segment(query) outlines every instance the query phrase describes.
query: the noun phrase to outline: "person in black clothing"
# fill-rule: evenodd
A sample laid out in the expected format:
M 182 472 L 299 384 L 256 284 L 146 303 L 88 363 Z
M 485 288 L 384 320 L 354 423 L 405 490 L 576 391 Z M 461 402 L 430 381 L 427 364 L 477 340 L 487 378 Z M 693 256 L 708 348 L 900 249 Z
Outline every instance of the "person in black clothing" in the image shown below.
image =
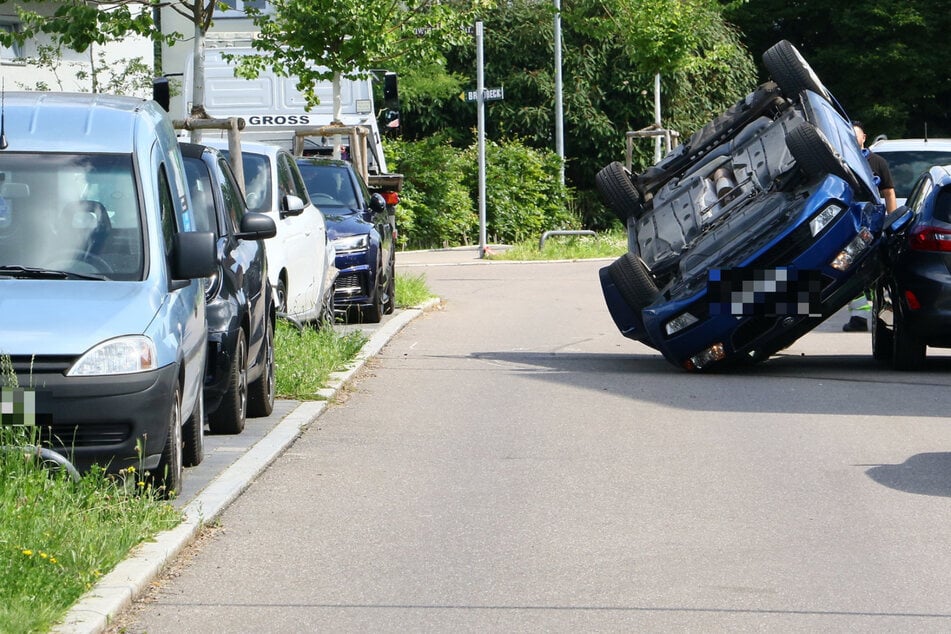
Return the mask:
M 878 182 L 879 191 L 885 203 L 886 212 L 894 211 L 897 207 L 897 201 L 893 181 L 887 161 L 882 157 L 865 148 L 866 134 L 863 124 L 859 121 L 853 121 L 853 129 L 860 147 L 867 160 L 872 171 Z M 870 294 L 867 292 L 853 300 L 849 303 L 850 319 L 843 327 L 844 332 L 861 332 L 868 331 L 868 320 L 867 315 L 870 311 Z

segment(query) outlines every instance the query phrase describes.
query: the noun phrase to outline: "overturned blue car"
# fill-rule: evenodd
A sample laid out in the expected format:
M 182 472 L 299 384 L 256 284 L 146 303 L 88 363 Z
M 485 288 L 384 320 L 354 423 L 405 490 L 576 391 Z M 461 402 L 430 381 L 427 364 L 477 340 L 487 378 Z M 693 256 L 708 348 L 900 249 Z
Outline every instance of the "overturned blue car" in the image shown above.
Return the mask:
M 659 350 L 670 363 L 688 370 L 708 370 L 733 364 L 759 362 L 788 346 L 875 283 L 883 270 L 877 247 L 905 218 L 887 218 L 874 178 L 845 113 L 794 46 L 782 40 L 767 51 L 763 59 L 773 81 L 766 82 L 643 173 L 631 175 L 620 162 L 607 165 L 596 177 L 596 185 L 609 206 L 627 227 L 629 252 L 599 272 L 601 284 L 610 314 L 623 335 Z

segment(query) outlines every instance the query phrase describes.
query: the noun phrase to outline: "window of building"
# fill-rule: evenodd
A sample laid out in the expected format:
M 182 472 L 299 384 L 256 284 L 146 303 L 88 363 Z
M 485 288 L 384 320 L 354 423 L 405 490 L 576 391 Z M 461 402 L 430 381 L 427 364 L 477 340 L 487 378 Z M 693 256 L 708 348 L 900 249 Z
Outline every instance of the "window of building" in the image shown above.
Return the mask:
M 223 0 L 223 4 L 227 6 L 217 17 L 245 17 L 245 12 L 249 7 L 261 11 L 265 11 L 269 6 L 268 0 Z
M 17 59 L 21 59 L 24 57 L 22 47 L 19 43 L 14 42 L 11 46 L 4 46 L 0 43 L 0 59 L 4 62 L 9 62 Z M 18 25 L 10 23 L 0 23 L 0 31 L 8 33 L 16 33 L 19 29 Z

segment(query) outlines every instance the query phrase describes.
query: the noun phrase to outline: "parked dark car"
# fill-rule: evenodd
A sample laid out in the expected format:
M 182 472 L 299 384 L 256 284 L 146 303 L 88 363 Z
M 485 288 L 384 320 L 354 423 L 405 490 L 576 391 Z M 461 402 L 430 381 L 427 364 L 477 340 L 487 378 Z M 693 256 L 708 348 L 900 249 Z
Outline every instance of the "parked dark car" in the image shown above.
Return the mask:
M 205 279 L 206 312 L 208 335 L 208 350 L 204 383 L 204 399 L 211 433 L 238 434 L 245 428 L 246 416 L 265 416 L 271 413 L 275 397 L 274 334 L 275 307 L 267 275 L 267 262 L 264 241 L 277 233 L 274 221 L 263 213 L 249 212 L 228 161 L 216 149 L 191 143 L 180 143 L 196 223 L 201 231 L 210 231 L 216 236 L 218 268 L 213 276 Z
M 873 291 L 872 336 L 873 356 L 877 359 L 891 362 L 894 368 L 901 370 L 921 369 L 926 359 L 926 346 L 951 348 L 951 165 L 932 167 L 918 178 L 907 200 L 907 206 L 914 214 L 908 227 L 884 250 L 885 272 Z
M 365 184 L 349 162 L 327 158 L 301 157 L 297 162 L 312 201 L 325 215 L 328 234 L 336 250 L 336 267 L 339 271 L 335 288 L 335 306 L 361 321 L 375 323 L 394 310 L 395 276 L 395 232 L 394 217 L 388 213 L 386 202 L 380 193 L 370 194 Z
M 783 40 L 766 51 L 763 60 L 773 80 L 763 84 L 642 174 L 632 175 L 615 162 L 598 173 L 596 183 L 605 199 L 629 230 L 629 252 L 599 273 L 609 311 L 622 333 L 660 351 L 669 362 L 688 370 L 705 370 L 730 364 L 762 361 L 797 340 L 874 283 L 880 274 L 880 259 L 874 257 L 882 241 L 885 213 L 871 170 L 858 145 L 848 117 L 793 45 Z

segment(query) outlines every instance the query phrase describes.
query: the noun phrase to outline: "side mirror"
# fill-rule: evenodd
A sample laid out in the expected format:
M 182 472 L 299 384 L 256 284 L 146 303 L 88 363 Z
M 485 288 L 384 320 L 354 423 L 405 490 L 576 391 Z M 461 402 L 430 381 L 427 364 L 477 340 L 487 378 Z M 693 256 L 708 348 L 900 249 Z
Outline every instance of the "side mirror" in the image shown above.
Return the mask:
M 272 238 L 276 235 L 276 225 L 271 217 L 261 213 L 255 212 L 248 212 L 242 218 L 239 231 L 235 237 L 242 240 L 260 240 Z
M 305 206 L 303 200 L 298 196 L 287 194 L 282 199 L 281 204 L 280 217 L 283 218 L 290 216 L 297 216 L 303 213 Z
M 892 212 L 887 215 L 884 221 L 884 233 L 889 236 L 897 234 L 910 225 L 911 222 L 915 215 L 913 210 L 906 206 L 902 205 Z
M 369 207 L 371 211 L 377 214 L 386 212 L 386 202 L 384 198 L 381 194 L 377 193 L 373 193 L 370 198 L 369 203 Z
M 215 273 L 218 267 L 216 242 L 215 235 L 211 232 L 180 232 L 173 235 L 171 263 L 171 275 L 173 282 L 173 288 L 179 288 L 187 285 L 187 280 L 209 277 Z

